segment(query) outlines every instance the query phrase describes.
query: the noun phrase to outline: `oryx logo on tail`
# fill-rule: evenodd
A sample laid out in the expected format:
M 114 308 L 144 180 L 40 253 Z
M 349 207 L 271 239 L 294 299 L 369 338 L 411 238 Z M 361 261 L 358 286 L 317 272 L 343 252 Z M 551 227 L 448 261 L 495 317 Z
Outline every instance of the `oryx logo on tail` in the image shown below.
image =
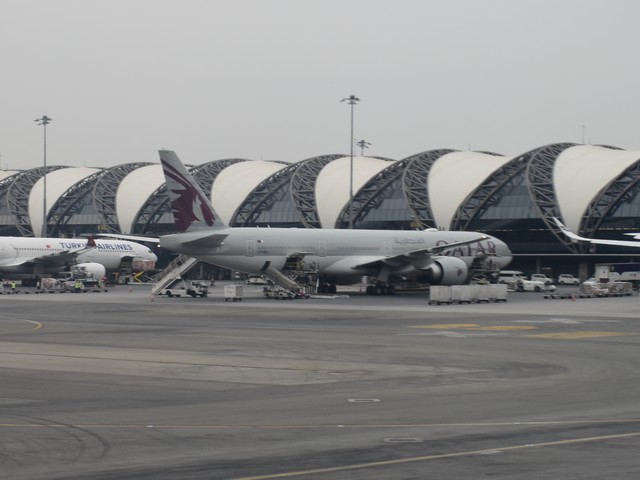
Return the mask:
M 165 175 L 168 181 L 167 188 L 176 225 L 179 231 L 185 232 L 194 224 L 200 224 L 204 227 L 212 227 L 215 222 L 215 216 L 207 200 L 199 187 L 191 182 L 183 173 L 168 161 L 162 159 L 162 163 Z

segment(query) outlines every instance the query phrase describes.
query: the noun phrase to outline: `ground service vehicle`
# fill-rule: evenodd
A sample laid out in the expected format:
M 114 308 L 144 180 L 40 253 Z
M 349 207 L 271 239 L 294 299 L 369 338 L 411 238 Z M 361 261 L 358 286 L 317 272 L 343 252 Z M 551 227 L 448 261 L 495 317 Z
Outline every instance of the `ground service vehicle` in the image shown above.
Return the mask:
M 595 279 L 601 283 L 626 281 L 627 282 L 631 282 L 636 289 L 640 283 L 640 263 L 614 263 L 612 264 L 596 264 L 595 269 Z
M 580 283 L 579 279 L 570 274 L 560 274 L 558 277 L 557 283 L 561 285 L 579 285 Z
M 551 279 L 545 275 L 543 274 L 532 274 L 530 278 L 530 280 L 543 282 L 546 285 L 550 285 L 553 283 Z
M 555 291 L 556 287 L 552 284 L 547 285 L 543 281 L 535 280 L 520 279 L 515 282 L 514 290 L 521 292 L 533 291 L 534 292 L 551 291 Z
M 203 298 L 208 296 L 208 283 L 204 281 L 192 281 L 188 282 L 180 279 L 178 279 L 168 287 L 163 289 L 159 294 L 168 296 L 169 297 L 179 297 L 184 296 L 199 297 Z
M 520 279 L 526 279 L 526 278 L 523 272 L 514 270 L 500 270 L 498 278 L 498 283 L 508 283 L 506 284 L 512 283 Z

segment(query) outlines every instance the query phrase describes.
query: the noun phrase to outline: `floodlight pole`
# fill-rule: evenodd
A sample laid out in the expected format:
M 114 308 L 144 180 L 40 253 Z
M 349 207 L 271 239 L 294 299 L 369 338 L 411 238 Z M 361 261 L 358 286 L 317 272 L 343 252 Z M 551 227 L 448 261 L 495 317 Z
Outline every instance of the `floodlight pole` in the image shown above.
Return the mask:
M 53 119 L 49 117 L 44 115 L 40 118 L 34 120 L 37 124 L 43 126 L 43 146 L 44 150 L 43 155 L 44 162 L 43 187 L 43 218 L 42 233 L 41 235 L 43 238 L 47 236 L 47 200 L 46 201 L 47 195 L 47 148 L 46 131 L 46 127 Z
M 361 149 L 361 156 L 364 156 L 364 149 L 369 147 L 371 144 L 371 143 L 366 141 L 363 139 L 359 141 L 358 140 L 357 144 Z
M 350 95 L 350 96 L 342 99 L 341 102 L 347 102 L 350 106 L 350 114 L 351 112 L 350 121 L 350 158 L 349 203 L 349 228 L 353 230 L 353 170 L 354 148 L 354 144 L 355 140 L 354 135 L 354 106 L 361 100 L 354 95 Z

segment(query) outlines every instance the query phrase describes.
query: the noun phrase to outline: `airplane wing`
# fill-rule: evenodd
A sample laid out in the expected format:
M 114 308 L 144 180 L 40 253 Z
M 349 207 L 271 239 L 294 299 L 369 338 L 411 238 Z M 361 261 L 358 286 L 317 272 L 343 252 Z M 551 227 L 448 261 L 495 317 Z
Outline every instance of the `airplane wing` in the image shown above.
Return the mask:
M 601 239 L 593 239 L 580 236 L 576 234 L 570 230 L 558 219 L 554 217 L 553 219 L 564 235 L 571 239 L 575 241 L 583 241 L 595 244 L 615 246 L 621 246 L 640 247 L 640 241 L 611 240 Z M 633 233 L 629 235 L 634 235 L 634 238 L 639 238 L 638 234 Z
M 195 248 L 214 248 L 222 244 L 222 243 L 228 236 L 228 234 L 215 233 L 213 234 L 204 234 L 198 231 L 199 232 L 194 232 L 193 238 L 189 239 L 187 234 L 181 234 L 183 238 L 180 243 L 184 246 L 187 246 Z M 161 239 L 157 237 L 152 237 L 123 234 L 97 234 L 101 237 L 127 240 L 141 242 L 149 242 L 160 243 Z M 171 235 L 167 235 L 168 238 Z
M 465 245 L 478 242 L 490 237 L 483 235 L 478 237 L 468 240 L 410 251 L 399 255 L 388 257 L 381 257 L 378 259 L 355 265 L 353 269 L 369 268 L 383 265 L 384 264 L 394 267 L 399 267 L 405 265 L 414 265 L 419 260 L 426 260 L 433 256 L 442 254 L 448 250 L 456 248 Z
M 96 234 L 96 236 L 109 238 L 134 241 L 141 242 L 150 242 L 159 243 L 159 237 L 154 237 L 140 236 L 124 234 Z

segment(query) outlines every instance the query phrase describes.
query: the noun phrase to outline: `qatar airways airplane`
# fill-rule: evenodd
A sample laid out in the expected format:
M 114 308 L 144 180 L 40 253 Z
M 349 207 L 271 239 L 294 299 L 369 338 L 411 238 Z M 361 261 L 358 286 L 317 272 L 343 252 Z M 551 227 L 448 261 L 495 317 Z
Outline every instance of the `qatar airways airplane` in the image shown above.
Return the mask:
M 27 237 L 0 237 L 0 273 L 41 275 L 57 273 L 72 265 L 76 265 L 84 267 L 90 272 L 99 277 L 104 275 L 105 271 L 114 271 L 118 269 L 122 261 L 126 259 L 137 259 L 142 260 L 141 265 L 154 268 L 157 257 L 149 248 L 134 242 L 122 240 L 98 240 L 83 238 L 79 239 Z
M 372 293 L 393 293 L 393 278 L 417 272 L 425 276 L 431 284 L 453 285 L 466 283 L 472 261 L 483 263 L 497 271 L 509 264 L 512 258 L 511 253 L 506 244 L 494 237 L 476 232 L 427 230 L 421 231 L 397 230 L 323 229 L 229 227 L 224 223 L 174 151 L 160 150 L 160 156 L 175 222 L 178 233 L 159 237 L 160 246 L 169 250 L 196 258 L 204 262 L 250 274 L 261 274 L 270 269 L 283 270 L 292 259 L 317 266 L 321 291 L 335 292 L 335 284 L 352 284 L 360 282 L 365 275 L 372 281 Z

